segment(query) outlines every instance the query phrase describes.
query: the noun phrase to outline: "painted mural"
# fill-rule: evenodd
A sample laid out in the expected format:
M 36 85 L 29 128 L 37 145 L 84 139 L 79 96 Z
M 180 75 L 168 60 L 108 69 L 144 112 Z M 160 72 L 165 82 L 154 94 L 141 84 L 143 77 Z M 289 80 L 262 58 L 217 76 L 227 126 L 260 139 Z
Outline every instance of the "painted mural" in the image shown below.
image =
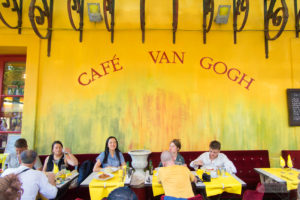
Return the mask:
M 218 139 L 222 144 L 222 149 L 232 150 L 269 149 L 272 165 L 276 167 L 281 149 L 299 149 L 300 131 L 299 127 L 288 127 L 286 89 L 300 87 L 299 57 L 296 52 L 300 50 L 300 39 L 296 39 L 293 31 L 285 31 L 279 39 L 269 44 L 269 59 L 265 59 L 263 27 L 263 3 L 253 2 L 245 32 L 238 33 L 238 44 L 233 44 L 232 13 L 227 24 L 221 25 L 213 24 L 212 29 L 207 35 L 207 43 L 203 44 L 202 24 L 201 5 L 194 1 L 180 1 L 178 29 L 176 37 L 176 44 L 172 44 L 172 12 L 171 1 L 147 1 L 145 43 L 141 43 L 141 32 L 139 28 L 139 1 L 128 1 L 120 0 L 116 6 L 116 26 L 114 43 L 110 43 L 110 33 L 106 31 L 103 22 L 96 24 L 89 21 L 86 15 L 82 43 L 78 42 L 79 33 L 72 30 L 68 21 L 65 2 L 55 2 L 54 28 L 52 42 L 51 56 L 47 58 L 47 41 L 37 39 L 30 27 L 30 22 L 24 17 L 24 29 L 21 36 L 14 30 L 9 30 L 0 23 L 0 49 L 9 46 L 27 46 L 27 63 L 24 114 L 22 134 L 40 154 L 49 154 L 52 141 L 60 140 L 75 153 L 97 153 L 103 151 L 106 138 L 111 135 L 118 137 L 120 149 L 124 152 L 135 149 L 149 149 L 153 151 L 167 150 L 170 139 L 179 138 L 182 142 L 182 151 L 206 150 L 211 140 Z M 293 13 L 290 11 L 290 20 L 287 26 L 289 30 L 294 29 Z M 226 2 L 219 0 L 216 5 Z M 292 9 L 292 0 L 288 4 Z

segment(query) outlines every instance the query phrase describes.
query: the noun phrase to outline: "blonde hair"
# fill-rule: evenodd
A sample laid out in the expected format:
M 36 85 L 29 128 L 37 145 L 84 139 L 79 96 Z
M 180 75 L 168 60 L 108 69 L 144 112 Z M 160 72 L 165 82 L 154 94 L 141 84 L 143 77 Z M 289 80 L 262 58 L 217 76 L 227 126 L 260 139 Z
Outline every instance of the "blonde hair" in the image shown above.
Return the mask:
M 23 189 L 21 188 L 22 184 L 19 179 L 17 175 L 13 174 L 10 174 L 4 177 L 0 177 L 0 199 L 13 200 L 20 199 L 23 193 Z

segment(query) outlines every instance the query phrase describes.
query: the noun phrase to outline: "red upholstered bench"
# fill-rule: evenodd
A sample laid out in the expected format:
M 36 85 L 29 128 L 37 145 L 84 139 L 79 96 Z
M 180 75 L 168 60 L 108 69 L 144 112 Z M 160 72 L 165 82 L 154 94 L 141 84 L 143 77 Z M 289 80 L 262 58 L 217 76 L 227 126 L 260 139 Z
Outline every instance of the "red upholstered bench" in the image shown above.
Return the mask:
M 287 160 L 288 155 L 290 155 L 293 163 L 293 167 L 299 169 L 300 169 L 300 150 L 282 150 L 281 155 L 282 153 L 282 156 L 285 160 L 286 162 Z

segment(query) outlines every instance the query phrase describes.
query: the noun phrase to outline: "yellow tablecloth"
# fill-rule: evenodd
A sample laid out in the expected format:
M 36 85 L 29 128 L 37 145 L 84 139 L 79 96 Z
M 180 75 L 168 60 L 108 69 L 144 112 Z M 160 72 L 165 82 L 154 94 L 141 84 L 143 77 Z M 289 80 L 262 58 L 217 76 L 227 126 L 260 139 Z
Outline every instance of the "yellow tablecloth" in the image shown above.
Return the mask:
M 231 174 L 227 173 L 226 172 L 226 176 L 220 176 L 217 178 L 211 178 L 211 182 L 204 182 L 205 186 L 206 193 L 207 197 L 216 195 L 221 194 L 224 192 L 232 193 L 241 195 L 242 190 L 242 186 L 240 182 L 235 179 Z M 197 172 L 196 172 L 199 177 L 202 177 L 203 171 L 201 170 L 197 170 Z
M 278 168 L 262 168 L 262 170 L 263 170 L 273 175 L 274 175 L 283 180 L 286 181 L 287 185 L 287 190 L 293 190 L 298 188 L 299 180 L 298 178 L 299 172 L 296 171 L 296 170 L 285 168 L 286 169 Z
M 0 159 L 1 169 L 3 170 L 5 166 L 5 162 L 7 157 L 9 154 L 7 153 L 4 153 L 0 154 Z
M 89 185 L 89 188 L 91 200 L 100 200 L 105 197 L 108 197 L 109 193 L 115 189 L 119 187 L 123 187 L 124 186 L 125 176 L 123 181 L 122 179 L 122 176 L 123 172 L 119 172 L 120 170 L 114 173 L 113 172 L 114 177 L 106 181 L 102 181 L 95 179 L 92 180 Z M 100 171 L 99 176 L 101 173 Z M 126 174 L 125 175 L 126 177 Z
M 239 194 L 240 195 L 242 191 L 242 187 L 241 183 L 234 178 L 234 177 L 227 173 L 226 172 L 226 177 L 220 177 L 212 179 L 211 178 L 211 182 L 204 182 L 207 196 L 212 196 L 220 194 L 224 192 Z M 164 194 L 164 191 L 162 186 L 158 181 L 158 177 L 156 176 L 157 172 L 155 170 L 154 173 L 152 181 L 152 185 L 153 195 L 155 196 L 159 195 Z M 197 173 L 199 177 L 202 177 L 202 170 L 198 170 Z

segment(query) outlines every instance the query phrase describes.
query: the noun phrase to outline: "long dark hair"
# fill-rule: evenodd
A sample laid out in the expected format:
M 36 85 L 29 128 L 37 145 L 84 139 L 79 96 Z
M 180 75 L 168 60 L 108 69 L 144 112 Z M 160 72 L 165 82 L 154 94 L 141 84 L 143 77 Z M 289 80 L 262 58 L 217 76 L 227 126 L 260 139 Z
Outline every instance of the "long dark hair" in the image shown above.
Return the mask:
M 55 141 L 52 143 L 51 154 L 53 154 L 53 149 L 55 144 L 60 144 L 62 147 L 63 149 L 63 145 L 61 141 Z
M 120 155 L 120 150 L 118 148 L 118 142 L 116 138 L 117 137 L 111 136 L 107 138 L 105 146 L 105 154 L 104 158 L 103 163 L 107 163 L 107 161 L 109 153 L 108 143 L 110 139 L 115 139 L 116 141 L 117 147 L 116 145 L 115 153 L 119 161 L 120 166 L 121 164 L 120 157 L 119 153 Z

